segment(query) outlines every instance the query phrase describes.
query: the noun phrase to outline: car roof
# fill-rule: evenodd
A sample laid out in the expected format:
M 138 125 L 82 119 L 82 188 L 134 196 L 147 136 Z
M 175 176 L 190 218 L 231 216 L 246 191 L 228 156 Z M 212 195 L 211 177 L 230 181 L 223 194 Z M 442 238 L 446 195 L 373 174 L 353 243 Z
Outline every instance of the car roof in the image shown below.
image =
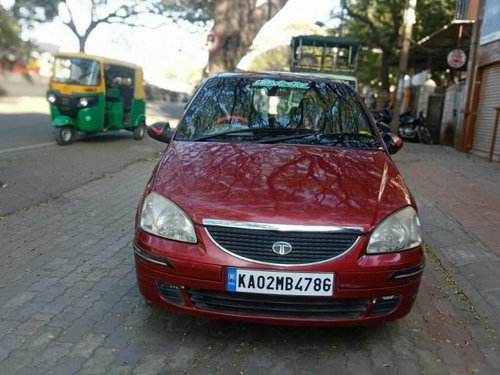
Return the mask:
M 330 83 L 333 82 L 342 85 L 350 87 L 349 85 L 334 77 L 330 75 L 318 73 L 300 72 L 272 71 L 256 72 L 240 71 L 242 72 L 226 72 L 218 73 L 208 78 L 253 78 L 276 79 L 295 80 L 312 82 L 326 82 Z

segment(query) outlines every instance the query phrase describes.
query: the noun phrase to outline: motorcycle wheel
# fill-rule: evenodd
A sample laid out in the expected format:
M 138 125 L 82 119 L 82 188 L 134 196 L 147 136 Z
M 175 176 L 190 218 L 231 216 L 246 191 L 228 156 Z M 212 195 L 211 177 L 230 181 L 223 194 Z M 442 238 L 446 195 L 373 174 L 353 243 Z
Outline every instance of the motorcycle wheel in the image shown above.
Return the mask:
M 420 143 L 427 144 L 434 144 L 433 139 L 429 129 L 425 127 L 421 127 L 418 131 L 418 138 Z

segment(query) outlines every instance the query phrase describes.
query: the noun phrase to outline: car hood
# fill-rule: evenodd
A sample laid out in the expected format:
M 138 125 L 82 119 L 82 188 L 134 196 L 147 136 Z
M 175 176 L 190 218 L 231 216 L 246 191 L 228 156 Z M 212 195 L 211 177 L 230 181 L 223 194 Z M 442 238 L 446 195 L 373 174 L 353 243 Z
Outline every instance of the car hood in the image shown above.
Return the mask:
M 201 224 L 203 219 L 214 219 L 286 224 L 351 226 L 362 227 L 365 232 L 369 231 L 388 215 L 401 207 L 414 204 L 411 196 L 394 164 L 384 151 L 317 147 L 298 145 L 244 144 L 203 142 L 194 143 L 173 141 L 159 164 L 150 188 L 171 199 L 187 213 L 195 223 Z

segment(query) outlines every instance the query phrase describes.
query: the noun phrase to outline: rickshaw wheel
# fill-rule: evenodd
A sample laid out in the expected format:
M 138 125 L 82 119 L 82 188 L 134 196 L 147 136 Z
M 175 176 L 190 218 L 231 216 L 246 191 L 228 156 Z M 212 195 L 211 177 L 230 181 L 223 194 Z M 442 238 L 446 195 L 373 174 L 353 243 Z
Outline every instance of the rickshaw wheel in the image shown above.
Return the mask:
M 144 123 L 140 123 L 133 131 L 133 136 L 135 140 L 142 140 L 146 132 L 146 126 Z
M 55 136 L 56 142 L 60 145 L 66 145 L 70 144 L 72 140 L 74 135 L 74 131 L 73 127 L 69 126 L 65 126 L 61 127 L 56 127 L 54 131 L 55 132 Z

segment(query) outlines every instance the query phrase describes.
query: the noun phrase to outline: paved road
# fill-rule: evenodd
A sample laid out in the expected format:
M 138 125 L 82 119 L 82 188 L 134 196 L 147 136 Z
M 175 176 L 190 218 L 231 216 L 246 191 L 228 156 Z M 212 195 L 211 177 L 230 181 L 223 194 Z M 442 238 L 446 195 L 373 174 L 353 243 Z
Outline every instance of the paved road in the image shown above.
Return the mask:
M 69 146 L 59 146 L 55 143 L 46 100 L 42 97 L 30 97 L 26 98 L 1 98 L 0 106 L 0 217 L 21 209 L 49 200 L 89 182 L 120 170 L 132 163 L 153 158 L 165 148 L 163 144 L 146 137 L 141 141 L 135 141 L 130 132 L 123 131 L 93 136 L 80 136 Z M 183 104 L 171 103 L 151 103 L 148 107 L 148 123 L 159 120 L 170 120 L 174 126 L 177 120 L 171 116 L 179 116 L 182 112 Z
M 33 104 L 31 114 L 0 112 L 0 129 L 9 129 L 0 136 L 0 177 L 8 186 L 0 189 L 0 256 L 0 374 L 280 374 L 284 373 L 297 374 L 495 374 L 500 373 L 497 337 L 489 321 L 477 312 L 474 299 L 466 298 L 449 268 L 445 269 L 433 251 L 428 251 L 428 262 L 422 286 L 414 310 L 402 320 L 381 326 L 350 328 L 293 328 L 231 323 L 181 315 L 149 306 L 142 299 L 136 286 L 131 245 L 134 215 L 138 199 L 163 146 L 148 139 L 140 142 L 134 141 L 127 133 L 86 138 L 68 147 L 55 146 L 46 113 Z M 424 203 L 423 214 L 432 214 L 425 196 L 431 183 L 418 186 L 419 164 L 403 157 L 401 163 L 418 188 L 418 199 Z M 158 121 L 166 113 L 177 117 L 182 111 L 182 104 L 170 109 L 157 104 L 151 108 Z M 488 189 L 496 190 L 495 180 L 482 176 Z M 430 239 L 443 238 L 428 225 Z M 413 150 L 418 155 L 420 144 L 402 151 Z
M 0 271 L 0 374 L 11 374 L 312 374 L 494 374 L 499 373 L 498 340 L 483 320 L 473 312 L 469 301 L 459 298 L 453 286 L 446 282 L 447 274 L 430 255 L 415 309 L 404 319 L 381 326 L 354 328 L 293 328 L 231 323 L 181 315 L 151 307 L 142 300 L 136 286 L 131 243 L 135 208 L 144 185 L 156 160 L 132 164 L 120 171 L 91 182 L 46 203 L 9 215 L 1 221 L 0 235 L 2 239 Z

